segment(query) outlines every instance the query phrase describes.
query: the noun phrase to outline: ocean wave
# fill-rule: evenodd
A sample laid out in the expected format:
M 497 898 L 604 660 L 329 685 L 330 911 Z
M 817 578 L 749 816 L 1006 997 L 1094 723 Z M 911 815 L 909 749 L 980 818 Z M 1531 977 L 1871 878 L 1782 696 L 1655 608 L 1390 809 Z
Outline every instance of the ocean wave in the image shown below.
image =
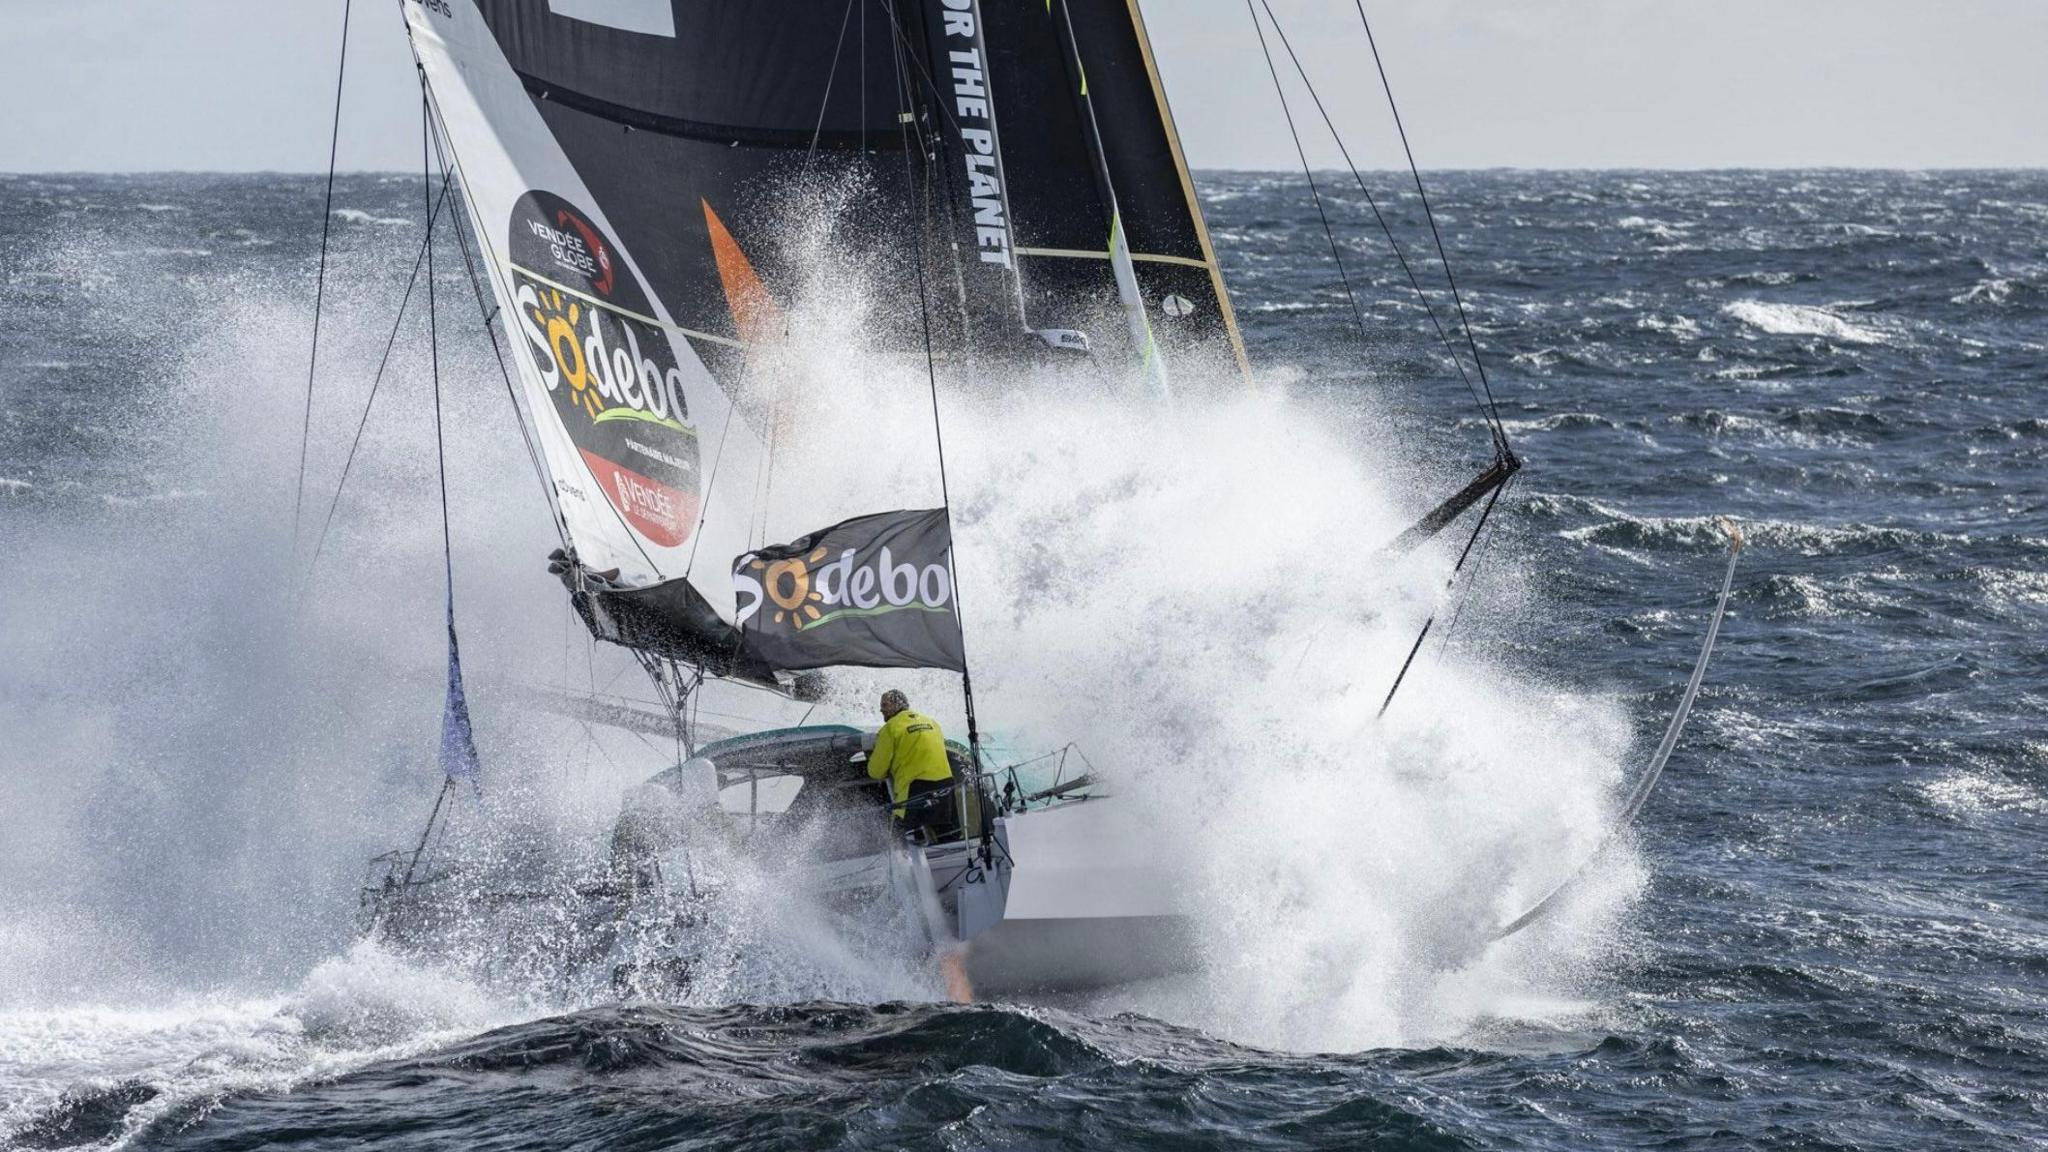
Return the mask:
M 334 209 L 332 215 L 346 222 L 354 224 L 369 224 L 387 226 L 406 226 L 415 222 L 405 217 L 381 217 L 365 210 L 350 208 Z
M 2037 815 L 2048 814 L 2048 797 L 2022 784 L 1983 773 L 1957 771 L 1919 785 L 1920 794 L 1929 804 L 1952 815 L 1971 815 L 1989 812 L 2022 812 Z
M 1472 1146 L 1377 1085 L 1372 1067 L 1324 1058 L 1289 1058 L 1254 1052 L 1128 1013 L 1097 1021 L 1052 1010 L 987 1006 L 815 1003 L 689 1009 L 651 1004 L 606 1007 L 505 1027 L 422 1055 L 383 1062 L 300 1088 L 282 1099 L 256 1095 L 226 1098 L 189 1137 L 244 1148 L 290 1140 L 315 1123 L 345 1139 L 445 1146 L 526 1146 L 542 1131 L 552 1146 L 669 1146 L 682 1137 L 700 1147 L 926 1146 L 989 1147 L 1019 1143 L 1098 1147 L 1236 1146 L 1268 1125 L 1295 1147 L 1350 1147 L 1369 1135 L 1373 1144 L 1455 1149 Z M 1286 1095 L 1246 1115 L 1241 1107 L 1187 1106 L 1190 1099 L 1252 1100 L 1279 1091 Z
M 26 480 L 4 477 L 0 477 L 0 496 L 24 496 L 34 492 L 37 488 L 34 484 Z
M 1538 493 L 1523 504 L 1525 514 L 1541 519 L 1600 518 L 1596 523 L 1556 530 L 1559 537 L 1580 543 L 1627 550 L 1725 548 L 1726 538 L 1713 515 L 1659 517 L 1633 515 L 1590 498 Z M 1928 551 L 1991 541 L 1961 533 L 1949 533 L 1865 524 L 1824 525 L 1772 519 L 1742 519 L 1739 524 L 1750 547 L 1773 548 L 1811 557 L 1899 549 Z M 2016 547 L 2048 551 L 2048 540 L 2013 535 L 1997 541 Z
M 1956 305 L 2000 307 L 2039 300 L 2043 295 L 2042 289 L 2033 283 L 2014 277 L 1991 277 L 1977 282 L 1970 288 L 1949 298 L 1949 302 Z
M 1556 431 L 1567 429 L 1592 429 L 1615 430 L 1621 426 L 1612 420 L 1594 413 L 1568 412 L 1532 419 L 1505 419 L 1500 422 L 1505 431 L 1515 434 Z M 1472 417 L 1464 417 L 1455 422 L 1455 427 L 1459 429 L 1486 427 L 1488 422 Z
M 1973 430 L 1971 434 L 1977 438 L 2007 440 L 2041 438 L 2048 437 L 2048 420 L 2040 417 L 2031 417 Z
M 1617 227 L 1625 231 L 1641 232 L 1662 240 L 1673 241 L 1687 239 L 1692 225 L 1636 216 L 1628 216 L 1617 221 Z
M 1890 338 L 1875 328 L 1855 323 L 1827 309 L 1818 306 L 1771 302 L 1747 299 L 1723 306 L 1724 313 L 1763 332 L 1774 335 L 1799 335 L 1814 336 L 1849 344 L 1875 345 L 1888 343 Z

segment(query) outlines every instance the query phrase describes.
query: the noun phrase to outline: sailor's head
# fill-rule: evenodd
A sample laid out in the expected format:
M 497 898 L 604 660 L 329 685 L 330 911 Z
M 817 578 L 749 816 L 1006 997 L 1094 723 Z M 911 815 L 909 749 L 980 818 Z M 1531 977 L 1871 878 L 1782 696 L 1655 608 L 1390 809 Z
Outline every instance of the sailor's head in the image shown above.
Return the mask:
M 880 703 L 881 712 L 885 721 L 899 713 L 908 709 L 909 705 L 906 695 L 900 689 L 889 689 L 883 693 Z

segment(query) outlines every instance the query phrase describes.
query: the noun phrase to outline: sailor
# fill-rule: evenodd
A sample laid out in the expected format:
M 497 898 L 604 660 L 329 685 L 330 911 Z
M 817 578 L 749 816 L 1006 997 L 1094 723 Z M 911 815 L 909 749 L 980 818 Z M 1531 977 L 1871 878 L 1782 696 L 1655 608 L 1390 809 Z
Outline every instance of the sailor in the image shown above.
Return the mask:
M 889 689 L 880 700 L 884 721 L 867 761 L 867 775 L 874 780 L 888 780 L 891 799 L 895 802 L 894 815 L 906 831 L 951 825 L 943 800 L 934 798 L 906 810 L 905 802 L 949 789 L 953 778 L 942 730 L 936 721 L 909 709 L 907 697 L 900 689 Z

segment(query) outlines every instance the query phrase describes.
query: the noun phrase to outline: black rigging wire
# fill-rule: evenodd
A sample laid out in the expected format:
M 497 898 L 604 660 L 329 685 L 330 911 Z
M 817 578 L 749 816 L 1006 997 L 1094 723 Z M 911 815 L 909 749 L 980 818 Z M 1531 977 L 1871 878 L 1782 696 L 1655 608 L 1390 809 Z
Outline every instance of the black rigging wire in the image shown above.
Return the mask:
M 1425 311 L 1448 357 L 1471 394 L 1490 430 L 1495 430 L 1498 418 L 1482 398 L 1416 273 L 1351 155 L 1343 138 L 1270 5 L 1269 0 L 1259 0 L 1274 30 L 1339 151 L 1418 300 Z
M 482 323 L 513 410 L 514 419 L 534 474 L 543 491 L 545 506 L 549 508 L 551 521 L 563 546 L 568 547 L 569 539 L 566 527 L 552 497 L 552 492 L 540 454 L 528 429 L 494 326 L 497 309 L 487 304 L 462 224 L 461 212 L 451 213 L 451 220 Z M 459 166 L 452 157 L 452 141 L 444 152 L 445 124 L 435 106 L 433 144 L 436 158 L 442 174 L 445 198 L 450 182 L 459 176 Z M 464 198 L 468 199 L 467 188 L 464 183 Z
M 1431 630 L 1436 618 L 1433 612 L 1425 621 L 1376 715 L 1376 720 L 1385 715 Z M 1464 566 L 1507 485 L 1503 484 L 1493 490 L 1446 583 L 1446 591 L 1454 583 L 1459 572 Z
M 1298 132 L 1279 76 L 1268 47 L 1263 26 L 1253 5 L 1253 0 L 1246 0 L 1248 13 L 1251 17 L 1295 147 L 1345 293 L 1358 324 L 1359 339 L 1363 345 L 1367 338 L 1367 325 L 1343 261 L 1340 249 Z
M 1467 587 L 1463 595 L 1458 598 L 1451 618 L 1440 640 L 1436 658 L 1442 660 L 1453 638 L 1464 611 L 1471 604 L 1477 593 L 1476 581 Z M 1497 532 L 1498 522 L 1488 525 L 1482 516 L 1482 526 L 1486 534 L 1478 539 L 1478 559 L 1483 560 Z M 1504 499 L 1519 477 L 1518 473 L 1509 477 L 1497 492 Z M 1467 552 L 1473 546 L 1468 541 Z M 1475 563 L 1475 572 L 1481 567 Z
M 919 182 L 912 167 L 909 131 L 913 118 L 907 70 L 903 66 L 906 48 L 899 26 L 896 48 L 898 95 L 902 112 L 898 119 L 905 158 L 906 180 L 912 188 L 922 187 L 924 208 L 918 223 L 917 281 L 919 294 L 921 326 L 942 494 L 948 533 L 948 567 L 957 573 L 952 537 L 953 525 L 930 318 L 930 297 L 927 279 L 928 245 L 931 226 L 931 181 L 928 167 L 925 180 Z M 978 779 L 981 765 L 978 727 L 970 673 L 966 671 L 964 620 L 956 574 L 952 598 L 955 617 L 962 625 L 962 685 L 971 756 Z M 887 8 L 893 25 L 897 22 L 893 2 Z
M 427 312 L 430 346 L 430 365 L 433 390 L 439 495 L 444 547 L 444 569 L 448 583 L 450 631 L 453 636 L 452 539 L 448 507 L 441 393 L 438 359 L 438 333 L 435 301 L 433 244 L 434 234 L 434 202 L 430 153 L 431 113 L 423 71 L 421 75 L 422 173 L 427 213 L 426 262 Z
M 317 366 L 318 337 L 324 302 L 324 281 L 331 229 L 333 192 L 338 151 L 338 140 L 352 0 L 345 0 L 343 25 L 337 73 L 323 214 L 320 252 L 316 283 L 316 298 L 302 426 L 301 445 L 296 483 L 293 525 L 293 548 L 295 553 L 298 545 L 310 432 L 310 417 Z
M 413 269 L 396 314 L 346 457 L 342 471 L 324 518 L 319 536 L 307 570 L 307 580 L 309 584 L 320 559 L 355 459 L 365 432 L 367 422 L 386 372 L 410 300 L 427 257 L 428 238 L 423 238 Z M 440 196 L 436 199 L 433 211 L 436 217 L 448 200 L 449 186 L 444 180 Z
M 1360 17 L 1402 146 L 1433 237 L 1472 357 L 1491 412 L 1497 446 L 1503 454 L 1511 455 L 1469 317 L 1456 283 L 1441 234 L 1428 200 L 1380 54 L 1361 0 L 1353 0 Z

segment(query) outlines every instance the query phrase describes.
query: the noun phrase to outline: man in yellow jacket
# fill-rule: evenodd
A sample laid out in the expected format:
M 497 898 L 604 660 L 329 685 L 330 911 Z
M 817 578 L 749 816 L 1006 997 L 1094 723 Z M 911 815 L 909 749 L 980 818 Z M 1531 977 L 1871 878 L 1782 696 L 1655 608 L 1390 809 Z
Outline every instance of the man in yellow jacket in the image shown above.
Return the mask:
M 950 787 L 953 776 L 942 731 L 936 721 L 910 710 L 904 692 L 892 688 L 883 694 L 880 705 L 884 721 L 867 761 L 868 778 L 889 781 L 890 798 L 897 804 L 894 814 L 907 830 L 952 824 L 950 806 L 945 798 L 935 799 L 906 813 L 905 802 Z

